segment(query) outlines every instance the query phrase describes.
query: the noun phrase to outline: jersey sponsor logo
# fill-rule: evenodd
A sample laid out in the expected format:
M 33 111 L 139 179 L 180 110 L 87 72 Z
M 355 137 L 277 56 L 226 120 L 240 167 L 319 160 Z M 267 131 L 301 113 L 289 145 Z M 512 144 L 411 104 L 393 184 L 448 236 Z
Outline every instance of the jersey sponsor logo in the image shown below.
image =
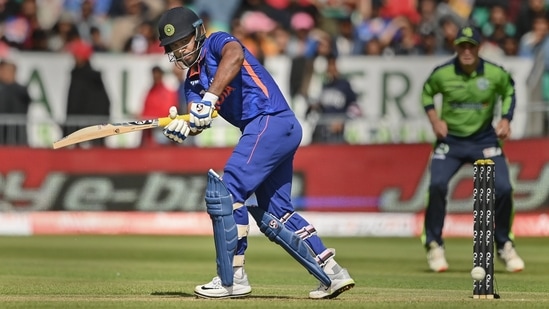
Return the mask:
M 225 88 L 219 97 L 218 104 L 216 105 L 221 105 L 225 100 L 236 88 L 232 87 L 230 85 L 226 87 Z
M 485 106 L 486 105 L 482 102 L 449 102 L 452 108 L 457 109 L 465 109 L 478 110 L 482 110 Z
M 487 90 L 489 88 L 490 82 L 485 78 L 479 78 L 477 81 L 477 88 L 480 90 Z

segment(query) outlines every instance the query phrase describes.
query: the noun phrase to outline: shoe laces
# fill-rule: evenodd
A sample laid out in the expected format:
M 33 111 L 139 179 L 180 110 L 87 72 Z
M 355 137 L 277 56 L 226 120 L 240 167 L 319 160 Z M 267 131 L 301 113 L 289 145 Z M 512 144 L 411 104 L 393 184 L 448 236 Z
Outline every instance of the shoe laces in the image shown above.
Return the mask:
M 515 258 L 518 256 L 515 249 L 514 248 L 510 242 L 507 242 L 502 249 L 499 250 L 499 254 L 501 258 L 507 261 Z
M 318 291 L 327 292 L 329 288 L 330 287 L 328 287 L 321 283 L 319 283 L 319 285 L 317 289 L 315 290 Z
M 222 287 L 222 283 L 221 279 L 217 276 L 213 278 L 211 282 L 212 287 L 217 289 Z

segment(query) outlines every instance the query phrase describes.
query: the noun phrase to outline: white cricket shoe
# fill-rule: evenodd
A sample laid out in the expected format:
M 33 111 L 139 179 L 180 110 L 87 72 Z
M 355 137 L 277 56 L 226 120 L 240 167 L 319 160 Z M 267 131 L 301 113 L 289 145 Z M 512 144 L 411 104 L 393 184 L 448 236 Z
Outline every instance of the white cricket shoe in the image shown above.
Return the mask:
M 429 244 L 429 248 L 427 254 L 427 259 L 429 267 L 432 271 L 437 272 L 442 272 L 446 271 L 449 267 L 445 257 L 445 252 L 444 248 L 434 241 Z
M 309 297 L 313 299 L 331 299 L 336 297 L 355 286 L 355 281 L 351 277 L 346 269 L 339 266 L 335 260 L 332 257 L 325 265 L 323 268 L 326 273 L 331 281 L 331 285 L 327 287 L 321 283 L 317 289 L 313 290 L 309 293 Z M 335 256 L 335 249 L 329 249 L 334 251 Z
M 212 299 L 229 298 L 235 298 L 248 296 L 251 292 L 251 287 L 248 281 L 247 276 L 243 268 L 244 267 L 235 267 L 234 277 L 232 286 L 224 286 L 218 276 L 214 277 L 211 282 L 209 282 L 203 285 L 196 286 L 194 292 L 197 297 Z
M 507 241 L 504 245 L 503 248 L 498 250 L 498 256 L 500 260 L 506 265 L 506 270 L 509 272 L 519 272 L 523 270 L 525 266 L 524 262 L 517 253 L 511 241 Z

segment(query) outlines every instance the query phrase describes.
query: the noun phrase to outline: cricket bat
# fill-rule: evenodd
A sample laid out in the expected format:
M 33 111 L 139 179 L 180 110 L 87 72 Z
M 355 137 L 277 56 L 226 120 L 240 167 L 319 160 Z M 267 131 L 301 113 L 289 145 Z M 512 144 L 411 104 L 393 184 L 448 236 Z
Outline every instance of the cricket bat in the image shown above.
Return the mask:
M 163 127 L 169 124 L 173 120 L 168 117 L 162 117 L 162 118 L 125 122 L 119 123 L 101 124 L 85 127 L 74 132 L 53 143 L 53 149 L 61 148 L 86 141 L 102 138 L 110 136 L 132 132 L 159 127 Z M 178 119 L 182 119 L 189 122 L 189 114 L 176 116 Z M 212 117 L 217 117 L 217 111 L 213 111 Z

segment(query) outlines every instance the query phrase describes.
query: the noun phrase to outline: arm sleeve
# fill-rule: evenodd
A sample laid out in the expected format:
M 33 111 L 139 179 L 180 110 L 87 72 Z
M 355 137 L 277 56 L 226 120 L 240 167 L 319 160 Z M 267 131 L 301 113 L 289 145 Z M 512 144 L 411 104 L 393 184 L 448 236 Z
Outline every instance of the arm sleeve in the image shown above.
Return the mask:
M 431 109 L 435 109 L 434 101 L 434 97 L 437 93 L 441 92 L 440 91 L 437 84 L 436 79 L 434 74 L 431 74 L 424 84 L 423 87 L 421 97 L 423 107 L 426 112 Z
M 502 118 L 506 118 L 510 121 L 512 120 L 516 103 L 515 89 L 514 85 L 514 81 L 509 73 L 505 71 L 503 71 L 502 79 L 501 88 L 499 92 L 501 96 L 502 104 Z
M 216 32 L 209 36 L 209 52 L 218 60 L 220 60 L 222 55 L 223 47 L 229 42 L 233 42 L 233 41 L 237 42 L 242 45 L 235 37 L 228 33 L 222 32 Z

